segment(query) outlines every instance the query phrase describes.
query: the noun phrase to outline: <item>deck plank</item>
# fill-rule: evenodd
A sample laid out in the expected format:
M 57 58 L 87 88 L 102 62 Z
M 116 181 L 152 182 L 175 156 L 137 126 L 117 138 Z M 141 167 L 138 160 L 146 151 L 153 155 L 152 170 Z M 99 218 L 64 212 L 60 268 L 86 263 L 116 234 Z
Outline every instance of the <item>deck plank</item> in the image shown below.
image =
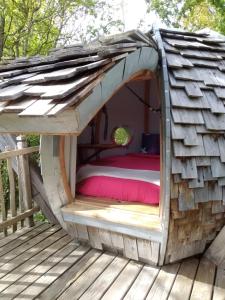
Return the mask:
M 191 295 L 190 300 L 203 300 L 201 299 L 207 300 L 211 300 L 213 290 L 213 286 L 216 268 L 215 265 L 206 258 L 202 258 L 200 262 L 196 276 L 193 287 Z
M 89 251 L 89 247 L 85 246 L 80 246 L 71 253 L 65 258 L 47 272 L 21 293 L 14 299 L 20 300 L 24 299 L 34 299 L 63 274 L 72 266 L 84 255 Z M 44 299 L 48 299 L 50 298 L 46 298 Z
M 47 239 L 56 232 L 61 230 L 59 226 L 55 226 L 53 227 L 48 229 L 34 238 L 22 245 L 6 254 L 2 257 L 1 256 L 0 269 L 0 278 L 1 278 L 11 271 L 13 270 L 20 265 L 40 251 L 41 247 L 46 245 L 45 244 L 45 240 Z
M 64 273 L 41 293 L 38 295 L 38 299 L 41 300 L 52 299 L 56 299 L 84 272 L 88 269 L 91 264 L 101 255 L 101 252 L 97 250 L 93 249 L 87 253 L 75 264 L 68 270 Z
M 205 258 L 191 258 L 175 264 L 167 265 L 161 268 L 139 263 L 116 255 L 93 249 L 88 246 L 81 246 L 71 241 L 71 239 L 60 227 L 47 224 L 40 224 L 30 229 L 22 229 L 6 238 L 0 239 L 0 249 L 5 250 L 1 252 L 0 267 L 0 300 L 7 300 L 13 299 L 22 300 L 32 299 L 43 300 L 48 300 L 58 299 L 62 300 L 73 299 L 89 300 L 108 299 L 140 300 L 144 299 L 193 300 L 225 300 L 225 270 L 223 265 L 216 269 L 215 265 Z
M 80 300 L 101 299 L 101 298 L 105 292 L 109 287 L 115 279 L 127 264 L 128 260 L 124 258 L 120 257 L 116 257 L 112 262 L 106 269 L 88 289 L 81 297 Z
M 115 281 L 102 298 L 102 300 L 108 300 L 115 299 L 119 300 L 123 298 L 136 278 L 140 272 L 143 266 L 142 264 L 134 262 L 135 261 L 130 261 L 128 264 Z
M 196 274 L 197 266 L 198 268 L 199 261 L 198 259 L 192 258 L 193 259 L 184 260 L 186 261 L 182 262 L 179 270 L 172 288 L 169 296 L 168 300 L 178 300 L 176 299 L 188 300 L 190 296 L 194 279 Z
M 36 228 L 44 224 L 42 223 L 38 223 L 33 227 L 25 227 L 20 229 L 14 233 L 13 234 L 9 234 L 7 237 L 1 236 L 0 245 L 0 256 L 2 252 L 2 247 L 6 245 L 7 244 L 14 242 L 18 239 L 22 237 L 23 236 L 22 240 L 23 239 L 25 235 L 32 231 Z
M 26 288 L 31 284 L 37 280 L 43 273 L 45 273 L 70 253 L 74 250 L 75 246 L 73 242 L 71 242 L 71 238 L 67 235 L 55 242 L 47 248 L 42 251 L 26 263 L 20 266 L 16 271 L 17 276 L 11 276 L 12 284 L 7 288 L 0 294 L 0 299 L 2 295 L 10 295 L 10 297 L 15 297 Z M 20 277 L 17 281 L 15 277 Z M 8 275 L 8 280 L 10 280 L 9 277 Z
M 145 298 L 155 279 L 160 269 L 159 268 L 146 265 L 145 265 L 141 271 L 133 284 L 124 298 L 124 300 L 136 300 L 136 299 L 140 300 L 145 299 Z
M 174 281 L 180 265 L 178 264 L 174 264 L 170 265 L 167 265 L 161 268 L 161 269 L 155 281 L 146 298 L 146 300 L 165 300 L 167 299 Z
M 76 295 L 76 299 L 80 298 L 82 295 L 96 279 L 105 269 L 113 260 L 115 257 L 115 255 L 107 253 L 103 253 L 93 264 L 90 268 L 85 271 L 58 299 L 61 300 L 68 299 L 72 299 L 74 295 Z
M 2 273 L 1 271 L 0 290 L 0 300 L 1 298 L 1 292 L 28 272 L 39 264 L 42 260 L 43 259 L 47 258 L 51 253 L 52 251 L 54 254 L 54 248 L 58 246 L 57 244 L 52 247 L 50 246 L 58 240 L 66 236 L 68 238 L 66 235 L 65 231 L 62 229 L 45 239 L 37 245 L 35 247 L 31 253 L 29 253 L 27 259 L 23 262 L 20 257 L 15 259 L 13 262 L 10 262 L 1 267 Z M 10 273 L 8 272 L 11 271 Z M 5 276 L 3 275 L 6 274 Z
M 213 296 L 212 300 L 225 300 L 225 271 L 224 267 L 219 267 L 217 270 L 216 278 L 215 283 L 213 294 Z
M 51 228 L 51 225 L 49 224 L 43 224 L 40 226 L 34 227 L 33 230 L 29 230 L 24 232 L 25 233 L 18 236 L 19 237 L 15 236 L 13 240 L 13 235 L 15 234 L 12 234 L 6 238 L 6 243 L 3 242 L 4 240 L 2 242 L 2 246 L 0 248 L 0 257 L 1 257 L 5 254 L 10 252 L 12 250 L 19 247 L 21 245 L 28 241 L 42 232 L 49 228 Z M 16 231 L 15 235 L 17 233 Z

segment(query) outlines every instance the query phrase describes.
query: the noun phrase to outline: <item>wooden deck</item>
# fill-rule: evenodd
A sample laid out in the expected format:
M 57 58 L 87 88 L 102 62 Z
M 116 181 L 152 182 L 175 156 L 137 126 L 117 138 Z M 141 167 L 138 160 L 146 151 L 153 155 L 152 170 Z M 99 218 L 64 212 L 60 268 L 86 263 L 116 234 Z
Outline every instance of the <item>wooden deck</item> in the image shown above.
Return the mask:
M 168 265 L 161 268 L 153 267 L 132 261 L 113 254 L 92 249 L 87 246 L 75 244 L 70 238 L 60 227 L 41 223 L 32 228 L 20 230 L 5 238 L 0 238 L 0 299 L 27 299 L 37 299 L 41 300 L 58 299 L 62 300 L 73 299 L 91 300 L 104 299 L 116 300 L 121 299 L 152 299 L 161 300 L 165 299 L 184 300 L 188 299 L 195 300 L 225 300 L 225 270 L 221 268 L 216 268 L 212 263 L 205 259 L 191 258 L 176 264 Z

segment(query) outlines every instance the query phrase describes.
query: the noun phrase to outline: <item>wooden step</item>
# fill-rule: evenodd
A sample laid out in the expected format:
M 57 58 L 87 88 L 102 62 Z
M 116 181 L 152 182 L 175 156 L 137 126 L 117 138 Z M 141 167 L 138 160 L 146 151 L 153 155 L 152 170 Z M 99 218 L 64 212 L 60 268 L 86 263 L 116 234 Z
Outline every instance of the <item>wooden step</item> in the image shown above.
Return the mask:
M 159 208 L 155 206 L 146 205 L 138 203 L 124 203 L 108 200 L 101 200 L 94 198 L 76 197 L 75 202 L 66 206 L 61 209 L 65 221 L 91 226 L 112 231 L 153 241 L 161 242 L 162 233 L 162 229 L 159 214 Z

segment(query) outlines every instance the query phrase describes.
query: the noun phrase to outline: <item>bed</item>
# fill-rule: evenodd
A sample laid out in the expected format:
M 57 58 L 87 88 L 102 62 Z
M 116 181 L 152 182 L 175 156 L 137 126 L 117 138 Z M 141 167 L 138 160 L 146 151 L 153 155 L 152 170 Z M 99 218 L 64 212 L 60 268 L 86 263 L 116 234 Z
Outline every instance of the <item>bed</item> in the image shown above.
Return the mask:
M 129 154 L 124 156 L 115 156 L 97 160 L 81 166 L 77 173 L 77 193 L 82 195 L 87 196 L 133 202 L 139 202 L 147 204 L 158 205 L 160 197 L 160 155 L 138 154 Z

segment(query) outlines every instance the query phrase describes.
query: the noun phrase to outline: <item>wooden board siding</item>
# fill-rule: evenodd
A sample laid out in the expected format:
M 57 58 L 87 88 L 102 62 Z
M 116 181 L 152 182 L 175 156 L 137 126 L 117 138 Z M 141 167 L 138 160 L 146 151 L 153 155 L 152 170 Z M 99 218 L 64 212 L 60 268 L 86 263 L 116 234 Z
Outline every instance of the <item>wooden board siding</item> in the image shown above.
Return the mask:
M 155 265 L 159 263 L 161 238 L 162 235 L 158 209 L 158 215 L 156 208 L 144 205 L 126 205 L 113 201 L 109 206 L 109 201 L 96 201 L 92 199 L 91 202 L 89 198 L 81 197 L 81 199 L 76 198 L 75 203 L 62 208 L 63 217 L 66 223 L 73 222 L 78 230 L 78 239 L 83 242 L 88 242 L 92 247 L 100 250 L 105 249 L 118 253 L 123 254 L 125 257 Z M 147 221 L 145 227 L 143 223 L 143 218 Z M 80 230 L 83 234 L 79 234 Z

